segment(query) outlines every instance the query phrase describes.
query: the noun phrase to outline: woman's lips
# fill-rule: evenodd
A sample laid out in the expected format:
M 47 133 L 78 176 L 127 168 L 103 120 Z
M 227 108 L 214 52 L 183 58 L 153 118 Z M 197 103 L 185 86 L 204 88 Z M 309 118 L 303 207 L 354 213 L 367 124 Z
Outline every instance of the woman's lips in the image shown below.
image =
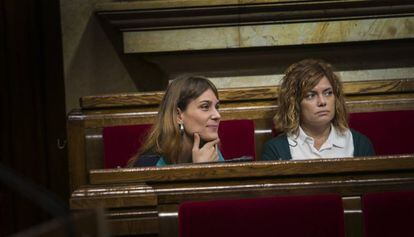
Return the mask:
M 329 114 L 330 111 L 326 110 L 322 110 L 324 111 L 320 111 L 316 112 L 316 115 L 323 116 Z
M 218 125 L 207 125 L 207 127 L 212 128 L 218 128 Z

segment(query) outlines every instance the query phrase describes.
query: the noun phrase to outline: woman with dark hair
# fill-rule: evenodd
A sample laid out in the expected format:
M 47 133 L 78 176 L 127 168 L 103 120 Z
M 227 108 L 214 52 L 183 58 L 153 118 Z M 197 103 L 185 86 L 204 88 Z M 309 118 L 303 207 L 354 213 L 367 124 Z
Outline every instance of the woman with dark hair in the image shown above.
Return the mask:
M 170 164 L 210 162 L 224 160 L 217 146 L 219 142 L 218 133 L 218 129 L 221 117 L 219 111 L 219 102 L 217 90 L 213 83 L 206 78 L 199 76 L 184 76 L 175 79 L 170 83 L 161 102 L 157 116 L 150 132 L 144 144 L 137 154 L 128 163 L 128 167 L 141 166 L 162 166 Z
M 321 60 L 310 59 L 306 59 L 290 66 L 287 70 L 281 84 L 278 99 L 278 110 L 274 118 L 274 123 L 277 130 L 283 132 L 279 136 L 267 142 L 264 148 L 262 156 L 262 160 L 283 160 L 298 159 L 348 157 L 361 156 L 370 156 L 375 154 L 371 142 L 367 137 L 356 131 L 349 128 L 347 121 L 348 115 L 342 88 L 342 84 L 339 78 L 335 73 L 331 65 Z

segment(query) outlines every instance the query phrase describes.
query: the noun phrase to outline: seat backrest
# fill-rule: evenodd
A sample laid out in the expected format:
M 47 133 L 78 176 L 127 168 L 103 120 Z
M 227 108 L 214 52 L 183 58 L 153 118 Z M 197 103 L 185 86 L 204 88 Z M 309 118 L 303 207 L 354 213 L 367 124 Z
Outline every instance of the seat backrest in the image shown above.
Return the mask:
M 227 160 L 244 156 L 249 156 L 255 159 L 255 129 L 253 120 L 227 120 L 221 122 L 219 128 L 219 135 L 221 144 L 220 149 L 224 158 Z
M 143 143 L 151 127 L 151 124 L 142 124 L 138 125 L 128 125 L 105 127 L 103 129 L 104 158 L 104 167 L 109 168 L 124 167 L 132 156 L 137 153 L 137 152 Z
M 185 202 L 180 205 L 179 210 L 179 229 L 180 237 L 190 237 L 195 236 L 200 237 L 209 236 L 222 237 L 236 236 L 240 237 L 247 236 L 280 236 L 301 237 L 305 236 L 312 237 L 329 237 L 344 236 L 344 218 L 342 200 L 339 195 L 319 195 L 315 196 L 287 196 L 264 198 L 229 200 L 220 200 L 201 202 Z
M 401 111 L 388 111 L 376 112 L 354 113 L 350 114 L 350 122 L 349 120 L 350 127 L 360 132 L 368 137 L 372 142 L 377 155 L 386 155 L 410 153 L 414 153 L 414 147 L 412 143 L 412 134 L 414 134 L 414 124 L 413 120 L 414 116 L 414 110 L 403 110 Z
M 151 124 L 141 124 L 139 125 L 127 125 L 107 127 L 103 128 L 104 160 L 105 168 L 109 168 L 124 167 L 129 159 L 138 151 L 142 144 L 151 127 Z M 255 158 L 255 149 L 254 122 L 251 120 L 227 120 L 221 122 L 219 128 L 219 136 L 221 140 L 220 148 L 223 156 L 226 160 L 236 158 L 243 156 L 250 156 Z
M 362 206 L 364 225 L 364 229 L 365 237 L 375 237 L 414 236 L 414 230 L 413 226 L 414 220 L 414 190 L 410 191 L 391 192 L 373 193 L 369 193 L 362 196 Z

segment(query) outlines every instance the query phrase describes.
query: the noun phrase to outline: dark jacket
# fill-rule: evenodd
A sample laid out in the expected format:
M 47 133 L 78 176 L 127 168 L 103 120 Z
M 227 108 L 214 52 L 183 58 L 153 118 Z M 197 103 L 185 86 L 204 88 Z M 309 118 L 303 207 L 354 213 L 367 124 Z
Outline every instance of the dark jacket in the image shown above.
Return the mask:
M 291 160 L 292 158 L 286 134 L 282 134 L 272 139 L 266 143 L 262 155 L 261 160 Z M 372 144 L 370 140 L 364 135 L 350 128 L 352 134 L 354 147 L 354 157 L 365 156 L 374 156 L 375 152 Z

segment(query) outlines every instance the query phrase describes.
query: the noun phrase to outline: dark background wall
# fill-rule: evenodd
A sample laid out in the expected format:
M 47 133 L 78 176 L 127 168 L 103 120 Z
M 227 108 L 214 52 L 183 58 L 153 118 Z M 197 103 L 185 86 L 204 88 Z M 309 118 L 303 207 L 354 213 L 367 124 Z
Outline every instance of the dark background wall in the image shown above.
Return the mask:
M 28 0 L 24 1 L 6 0 L 0 0 L 0 42 L 1 114 L 0 118 L 1 134 L 1 164 L 11 168 L 13 172 L 50 191 L 67 203 L 68 197 L 68 179 L 66 142 L 65 105 L 60 20 L 59 0 Z M 14 191 L 3 182 L 0 186 L 0 235 L 2 236 L 25 229 L 45 221 L 51 217 L 35 203 L 31 200 Z

